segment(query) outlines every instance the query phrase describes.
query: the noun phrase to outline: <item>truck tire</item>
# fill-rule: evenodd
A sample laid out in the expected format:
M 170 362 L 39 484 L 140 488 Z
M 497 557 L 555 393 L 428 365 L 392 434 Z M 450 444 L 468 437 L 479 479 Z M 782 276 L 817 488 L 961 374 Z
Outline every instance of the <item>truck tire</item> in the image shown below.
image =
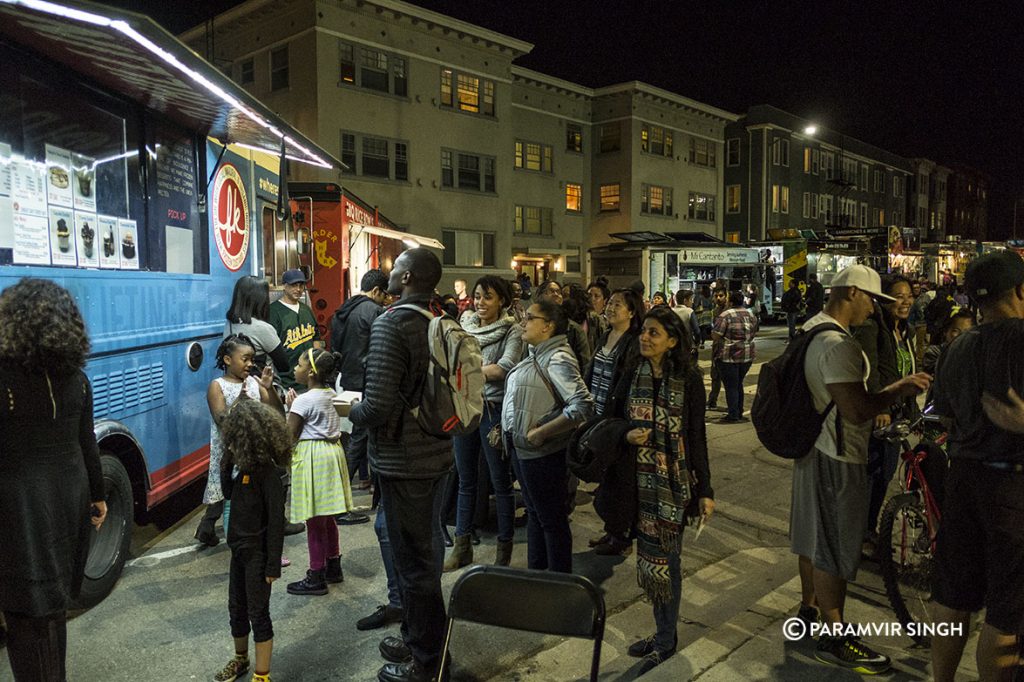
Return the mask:
M 99 531 L 91 534 L 90 547 L 85 569 L 85 575 L 80 593 L 73 607 L 79 609 L 88 609 L 102 601 L 112 590 L 120 576 L 124 565 L 128 557 L 133 526 L 133 495 L 131 481 L 122 463 L 115 456 L 101 451 L 101 460 L 105 490 L 105 498 L 108 510 L 106 520 Z

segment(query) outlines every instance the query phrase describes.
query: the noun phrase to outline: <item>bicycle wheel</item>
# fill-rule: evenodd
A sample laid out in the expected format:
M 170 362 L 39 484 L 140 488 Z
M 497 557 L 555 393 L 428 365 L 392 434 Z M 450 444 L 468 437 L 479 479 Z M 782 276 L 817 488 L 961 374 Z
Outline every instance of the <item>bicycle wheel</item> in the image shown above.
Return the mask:
M 930 638 L 919 633 L 917 624 L 930 624 L 934 622 L 932 595 L 932 581 L 933 559 L 932 547 L 924 505 L 919 493 L 911 492 L 898 495 L 890 499 L 883 511 L 880 524 L 879 545 L 881 552 L 881 570 L 888 598 L 897 618 L 907 633 L 919 644 L 928 646 Z

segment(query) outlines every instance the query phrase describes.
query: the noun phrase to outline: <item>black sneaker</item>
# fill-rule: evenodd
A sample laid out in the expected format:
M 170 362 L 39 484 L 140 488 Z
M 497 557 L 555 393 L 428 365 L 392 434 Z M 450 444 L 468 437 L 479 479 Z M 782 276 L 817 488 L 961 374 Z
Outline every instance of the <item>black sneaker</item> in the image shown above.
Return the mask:
M 335 517 L 336 523 L 339 525 L 356 525 L 369 522 L 370 519 L 368 515 L 355 512 L 346 512 Z
M 644 656 L 637 670 L 637 678 L 645 674 L 662 663 L 675 653 L 675 650 L 667 652 L 654 651 Z
M 372 614 L 357 621 L 356 628 L 361 631 L 378 629 L 392 623 L 397 623 L 402 621 L 403 617 L 403 609 L 390 605 L 380 605 Z
M 384 659 L 394 663 L 407 663 L 412 661 L 412 655 L 410 650 L 401 637 L 387 636 L 380 643 L 378 647 L 381 655 Z
M 811 632 L 812 626 L 816 623 L 820 623 L 820 616 L 816 607 L 805 605 L 801 603 L 798 613 L 798 618 L 804 623 L 804 637 L 807 637 Z
M 814 658 L 821 662 L 849 669 L 861 674 L 870 675 L 883 673 L 889 670 L 891 666 L 890 658 L 873 650 L 864 644 L 857 637 L 834 637 L 821 636 L 818 642 Z

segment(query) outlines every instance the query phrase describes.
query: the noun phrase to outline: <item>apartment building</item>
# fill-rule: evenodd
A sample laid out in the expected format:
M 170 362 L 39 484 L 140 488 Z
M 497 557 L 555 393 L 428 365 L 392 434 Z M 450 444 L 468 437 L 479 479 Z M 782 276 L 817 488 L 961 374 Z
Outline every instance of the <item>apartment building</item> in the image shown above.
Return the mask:
M 948 186 L 951 169 L 930 160 L 921 158 L 910 159 L 913 173 L 912 189 L 908 194 L 908 224 L 919 229 L 922 241 L 933 242 L 945 242 L 947 223 L 947 204 Z
M 988 176 L 974 168 L 963 164 L 951 164 L 952 174 L 949 179 L 948 196 L 948 209 L 947 234 L 956 236 L 961 239 L 983 241 L 989 238 L 988 221 L 988 200 L 989 180 Z
M 745 242 L 768 239 L 771 231 L 802 230 L 823 234 L 858 228 L 877 228 L 894 225 L 903 227 L 908 225 L 908 191 L 914 172 L 911 162 L 897 155 L 768 105 L 754 106 L 725 130 L 725 183 L 724 230 L 727 241 Z
M 326 148 L 334 150 L 351 170 L 335 178 L 296 168 L 295 180 L 339 182 L 403 227 L 444 242 L 445 288 L 456 278 L 471 279 L 486 271 L 505 276 L 524 270 L 537 282 L 548 276 L 582 282 L 587 269 L 587 249 L 625 231 L 702 232 L 722 237 L 723 131 L 737 116 L 639 82 L 592 89 L 516 66 L 514 61 L 533 48 L 529 43 L 397 0 L 251 0 L 184 34 L 181 39 Z

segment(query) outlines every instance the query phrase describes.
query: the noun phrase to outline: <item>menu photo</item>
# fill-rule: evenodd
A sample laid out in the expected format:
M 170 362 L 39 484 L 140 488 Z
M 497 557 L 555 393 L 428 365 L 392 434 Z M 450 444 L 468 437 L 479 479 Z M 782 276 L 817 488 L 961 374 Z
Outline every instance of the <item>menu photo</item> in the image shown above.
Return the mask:
M 75 237 L 77 244 L 77 255 L 79 267 L 87 267 L 98 268 L 100 264 L 96 240 L 97 232 L 97 216 L 93 213 L 86 213 L 79 211 L 75 211 Z
M 138 232 L 135 220 L 130 220 L 122 219 L 118 221 L 119 229 L 119 245 L 121 268 L 139 270 L 138 250 L 139 248 L 138 239 Z
M 96 233 L 95 242 L 100 268 L 109 269 L 120 269 L 119 242 L 119 229 L 117 217 L 99 215 L 96 221 Z
M 97 207 L 96 198 L 96 183 L 95 159 L 77 154 L 72 154 L 72 165 L 71 182 L 73 190 L 74 207 L 76 211 L 95 212 Z
M 49 235 L 51 260 L 53 265 L 68 265 L 73 266 L 77 265 L 77 261 L 75 241 L 73 234 L 74 226 L 74 218 L 73 211 L 69 208 L 58 207 L 54 206 L 49 209 Z
M 69 208 L 73 206 L 73 193 L 71 181 L 73 171 L 72 166 L 72 155 L 70 151 L 46 144 L 45 148 L 46 158 L 47 200 L 50 206 L 65 206 Z

